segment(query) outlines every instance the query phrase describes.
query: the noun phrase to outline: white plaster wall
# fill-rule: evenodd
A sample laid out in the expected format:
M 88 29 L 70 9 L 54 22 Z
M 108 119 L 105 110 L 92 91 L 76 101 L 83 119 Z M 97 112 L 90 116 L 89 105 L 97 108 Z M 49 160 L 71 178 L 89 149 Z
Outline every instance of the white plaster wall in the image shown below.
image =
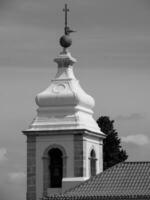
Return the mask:
M 50 146 L 56 144 L 54 145 L 59 145 L 63 147 L 65 149 L 67 156 L 67 177 L 73 177 L 74 175 L 74 170 L 73 172 L 74 166 L 73 168 L 74 162 L 74 150 L 73 135 L 51 135 L 47 136 L 41 136 L 37 137 L 36 146 L 36 183 L 37 199 L 41 198 L 43 193 L 43 159 L 42 159 L 44 151 Z
M 100 173 L 101 172 L 102 172 L 103 161 L 102 150 L 102 141 L 98 139 L 96 139 L 88 138 L 84 137 L 84 149 L 85 153 L 83 154 L 87 157 L 86 158 L 84 162 L 84 166 L 86 170 L 85 173 L 86 177 L 90 177 L 90 161 L 89 159 L 91 150 L 94 149 L 94 150 L 96 154 L 96 160 L 97 158 L 96 165 L 96 174 Z

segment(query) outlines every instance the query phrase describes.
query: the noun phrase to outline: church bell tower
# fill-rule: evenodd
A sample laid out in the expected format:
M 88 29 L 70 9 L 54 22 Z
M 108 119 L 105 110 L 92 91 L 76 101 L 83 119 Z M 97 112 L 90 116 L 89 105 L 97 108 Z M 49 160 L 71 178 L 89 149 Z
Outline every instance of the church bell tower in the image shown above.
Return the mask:
M 67 20 L 67 12 L 69 11 L 66 4 L 63 10 L 65 13 L 65 23 L 64 34 L 60 39 L 60 44 L 62 48 L 62 52 L 53 61 L 58 64 L 58 68 L 57 73 L 47 89 L 36 95 L 36 103 L 38 107 L 37 111 L 37 115 L 29 127 L 22 132 L 27 136 L 27 200 L 38 200 L 44 196 L 49 196 L 53 194 L 61 193 L 88 179 L 92 176 L 102 171 L 103 161 L 102 150 L 104 134 L 100 130 L 92 115 L 93 115 L 94 99 L 85 92 L 81 87 L 78 80 L 75 77 L 73 71 L 73 66 L 77 60 L 73 58 L 68 50 L 72 43 L 69 33 L 74 32 L 68 27 Z

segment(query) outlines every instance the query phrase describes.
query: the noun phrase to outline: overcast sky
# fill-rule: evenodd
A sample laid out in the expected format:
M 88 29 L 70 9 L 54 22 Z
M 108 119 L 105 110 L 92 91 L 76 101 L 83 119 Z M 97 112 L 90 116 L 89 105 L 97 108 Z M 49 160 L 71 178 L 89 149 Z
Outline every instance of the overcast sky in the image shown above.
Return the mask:
M 108 116 L 115 121 L 115 127 L 129 156 L 129 160 L 146 160 L 150 161 L 150 108 L 149 104 L 150 100 L 150 0 L 57 0 L 0 0 L 0 91 L 1 95 L 0 104 L 0 122 L 1 126 L 0 137 L 0 192 L 1 200 L 25 200 L 25 195 L 26 187 L 25 183 L 26 165 L 26 138 L 21 134 L 21 130 L 26 129 L 36 114 L 36 105 L 34 101 L 36 94 L 48 87 L 57 70 L 57 67 L 53 60 L 59 53 L 62 49 L 59 45 L 59 37 L 63 34 L 64 18 L 64 14 L 62 10 L 64 3 L 68 2 L 70 8 L 69 19 L 69 25 L 78 32 L 72 34 L 73 44 L 70 50 L 72 54 L 78 61 L 74 67 L 75 74 L 84 90 L 89 94 L 93 96 L 96 102 L 94 113 L 95 120 L 102 115 Z

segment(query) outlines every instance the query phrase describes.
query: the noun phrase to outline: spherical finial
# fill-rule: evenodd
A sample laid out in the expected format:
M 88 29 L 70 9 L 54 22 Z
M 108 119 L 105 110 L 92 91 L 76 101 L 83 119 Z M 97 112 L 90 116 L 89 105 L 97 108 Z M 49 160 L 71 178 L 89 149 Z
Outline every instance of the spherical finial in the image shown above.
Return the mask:
M 72 39 L 68 36 L 70 35 L 63 35 L 60 39 L 60 44 L 63 48 L 67 48 L 71 46 L 72 42 Z

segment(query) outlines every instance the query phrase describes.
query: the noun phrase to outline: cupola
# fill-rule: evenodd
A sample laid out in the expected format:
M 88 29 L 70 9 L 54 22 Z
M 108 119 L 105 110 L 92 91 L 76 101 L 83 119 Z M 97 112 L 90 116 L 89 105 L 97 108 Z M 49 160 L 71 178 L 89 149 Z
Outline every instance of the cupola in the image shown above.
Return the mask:
M 30 130 L 34 130 L 38 131 L 46 129 L 52 130 L 67 129 L 87 129 L 96 132 L 100 132 L 98 127 L 95 121 L 92 116 L 93 112 L 93 108 L 95 103 L 93 98 L 84 91 L 81 87 L 79 82 L 76 78 L 73 71 L 73 64 L 76 63 L 76 59 L 73 58 L 68 50 L 64 48 L 62 52 L 54 59 L 58 66 L 57 72 L 49 87 L 40 93 L 36 97 L 36 103 L 38 106 L 37 112 L 37 116 L 31 124 L 29 128 Z
M 70 37 L 70 33 L 75 32 L 69 28 L 67 24 L 67 16 L 66 18 L 64 31 L 64 35 L 60 37 L 59 41 L 62 48 L 62 52 L 53 60 L 58 66 L 57 72 L 49 87 L 40 93 L 36 97 L 36 103 L 38 107 L 37 111 L 37 115 L 29 127 L 29 131 L 57 130 L 84 129 L 90 130 L 90 131 L 102 134 L 97 124 L 93 118 L 93 108 L 95 103 L 93 98 L 84 91 L 81 87 L 78 80 L 76 78 L 73 71 L 73 66 L 76 62 L 76 59 L 72 57 L 68 49 L 72 44 L 72 40 Z M 67 13 L 67 9 L 65 6 L 65 16 Z

